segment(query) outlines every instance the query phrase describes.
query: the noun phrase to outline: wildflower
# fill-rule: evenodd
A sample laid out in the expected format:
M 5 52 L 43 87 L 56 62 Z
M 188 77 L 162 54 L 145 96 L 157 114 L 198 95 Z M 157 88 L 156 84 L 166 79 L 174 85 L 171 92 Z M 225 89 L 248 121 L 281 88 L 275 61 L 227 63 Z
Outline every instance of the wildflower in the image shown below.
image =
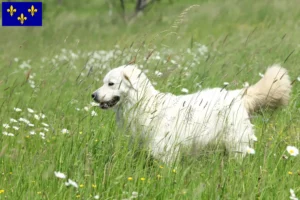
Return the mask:
M 143 177 L 139 179 L 142 181 L 144 181 L 147 180 Z
M 48 132 L 50 130 L 47 128 L 43 128 L 44 131 Z
M 265 76 L 261 73 L 259 73 L 260 78 L 261 77 L 263 77 Z
M 78 188 L 78 184 L 74 181 L 70 179 L 69 178 L 67 183 L 66 181 L 65 184 L 66 186 L 70 186 L 70 185 L 76 188 Z
M 247 147 L 247 150 L 246 150 L 248 154 L 255 154 L 255 150 L 253 148 Z
M 91 116 L 97 116 L 98 114 L 94 111 L 92 111 L 91 114 Z
M 80 136 L 83 132 L 81 131 L 79 132 Z
M 128 177 L 128 181 L 132 181 L 134 179 L 132 177 Z
M 34 124 L 29 123 L 28 126 L 33 127 L 34 127 Z
M 158 174 L 157 177 L 159 179 L 163 178 L 162 177 L 162 176 Z
M 160 170 L 161 169 L 165 168 L 163 166 L 159 166 Z
M 300 76 L 296 78 L 298 79 L 297 80 L 300 82 Z
M 229 85 L 229 82 L 224 82 L 223 85 L 225 86 Z
M 69 133 L 69 130 L 65 129 L 61 129 L 63 130 L 61 131 L 64 135 L 65 134 Z
M 14 111 L 19 112 L 23 111 L 19 108 L 14 108 Z
M 89 107 L 85 106 L 84 109 L 86 111 L 90 110 L 89 109 Z
M 37 120 L 40 120 L 40 116 L 36 114 L 34 114 L 34 118 Z
M 244 89 L 245 88 L 249 87 L 249 83 L 247 82 L 246 81 L 243 85 Z
M 32 110 L 34 109 L 28 108 L 27 109 L 29 113 L 34 113 L 36 111 Z
M 3 124 L 3 126 L 6 130 L 7 129 L 10 127 L 8 124 Z
M 44 114 L 40 113 L 39 115 L 43 120 L 46 116 Z
M 39 191 L 39 192 L 36 193 L 39 194 L 39 195 L 43 193 Z
M 75 198 L 80 198 L 80 194 L 79 194 L 75 196 L 77 197 Z
M 54 173 L 56 177 L 63 179 L 67 178 L 66 177 L 66 175 L 58 171 L 58 172 L 55 171 Z
M 18 122 L 16 119 L 10 118 L 10 123 L 14 123 Z
M 297 156 L 299 153 L 299 151 L 296 147 L 292 146 L 287 146 L 287 148 L 286 149 L 291 156 Z
M 43 122 L 41 124 L 46 127 L 49 127 L 49 125 Z
M 155 75 L 159 77 L 160 77 L 164 74 L 163 73 L 159 71 L 155 71 Z
M 290 189 L 290 195 L 291 193 L 290 199 L 293 200 L 298 200 L 298 198 L 297 198 L 293 189 Z
M 79 187 L 82 188 L 85 186 L 82 184 L 80 184 Z
M 289 170 L 288 174 L 291 175 L 294 173 L 290 171 Z
M 1 191 L 0 189 L 0 194 L 4 193 L 6 191 L 2 189 Z
M 138 198 L 138 192 L 133 191 L 132 194 L 131 198 Z
M 99 106 L 99 104 L 95 102 L 91 102 L 90 105 L 93 106 Z
M 173 169 L 172 172 L 175 173 L 176 173 L 176 169 Z
M 13 133 L 9 133 L 4 131 L 5 132 L 2 132 L 3 135 L 10 136 L 14 136 L 14 134 Z
M 94 198 L 95 199 L 99 199 L 100 198 L 99 195 L 95 195 Z
M 190 92 L 189 91 L 188 89 L 184 88 L 183 89 L 182 87 L 181 92 L 186 93 Z
M 30 121 L 24 118 L 19 118 L 19 121 L 26 123 L 27 125 L 30 124 Z
M 96 184 L 92 184 L 92 187 L 95 188 L 97 187 Z
M 36 134 L 35 131 L 30 131 L 29 134 L 31 135 L 35 135 Z
M 15 126 L 11 127 L 15 130 L 19 130 L 19 127 Z

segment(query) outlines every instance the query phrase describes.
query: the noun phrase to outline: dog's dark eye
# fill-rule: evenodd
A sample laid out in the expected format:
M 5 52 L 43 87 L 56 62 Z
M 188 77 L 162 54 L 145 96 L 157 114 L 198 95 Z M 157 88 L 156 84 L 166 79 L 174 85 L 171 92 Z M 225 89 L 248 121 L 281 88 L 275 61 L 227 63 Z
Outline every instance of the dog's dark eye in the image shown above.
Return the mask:
M 115 84 L 111 82 L 108 83 L 109 86 L 113 86 Z

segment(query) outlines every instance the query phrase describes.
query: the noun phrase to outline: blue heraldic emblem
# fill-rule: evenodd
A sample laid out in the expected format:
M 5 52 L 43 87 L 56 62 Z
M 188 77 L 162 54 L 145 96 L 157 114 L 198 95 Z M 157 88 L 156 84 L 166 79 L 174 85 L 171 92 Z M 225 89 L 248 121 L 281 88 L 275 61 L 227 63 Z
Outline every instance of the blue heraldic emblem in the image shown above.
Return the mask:
M 42 26 L 42 2 L 2 2 L 2 26 Z

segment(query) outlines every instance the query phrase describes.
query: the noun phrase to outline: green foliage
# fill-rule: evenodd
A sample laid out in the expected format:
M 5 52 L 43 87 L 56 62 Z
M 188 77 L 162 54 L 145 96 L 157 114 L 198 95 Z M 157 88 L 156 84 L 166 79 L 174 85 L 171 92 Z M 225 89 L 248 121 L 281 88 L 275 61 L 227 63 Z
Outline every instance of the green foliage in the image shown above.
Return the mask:
M 62 5 L 53 0 L 44 2 L 46 6 L 43 27 L 0 27 L 0 134 L 0 199 L 93 199 L 95 195 L 99 195 L 99 199 L 128 199 L 137 193 L 140 199 L 289 199 L 289 188 L 294 188 L 296 195 L 300 196 L 299 174 L 300 158 L 290 156 L 286 151 L 286 145 L 300 146 L 299 134 L 300 90 L 298 78 L 300 76 L 299 33 L 297 24 L 300 18 L 297 0 L 251 1 L 228 0 L 198 1 L 161 1 L 156 4 L 143 15 L 125 23 L 120 14 L 117 1 L 110 8 L 109 1 L 62 1 Z M 274 111 L 263 111 L 252 118 L 259 141 L 255 145 L 256 154 L 247 156 L 242 162 L 226 156 L 222 148 L 201 150 L 198 155 L 184 155 L 177 164 L 168 166 L 152 158 L 146 149 L 141 148 L 137 140 L 132 140 L 128 131 L 118 129 L 115 124 L 115 118 L 113 111 L 103 111 L 91 105 L 91 93 L 101 85 L 104 74 L 110 69 L 134 60 L 148 70 L 147 75 L 160 91 L 181 94 L 181 88 L 187 88 L 191 93 L 206 87 L 222 87 L 224 81 L 229 82 L 228 89 L 241 88 L 244 82 L 255 83 L 259 78 L 259 72 L 263 73 L 268 65 L 280 63 L 289 70 L 290 77 L 295 80 L 290 104 L 285 108 Z M 79 184 L 79 189 L 64 186 L 66 181 L 54 176 L 54 171 L 60 171 Z M 17 119 L 24 118 L 29 120 L 35 127 L 29 126 L 24 122 L 10 122 L 10 118 Z M 207 46 L 208 52 L 200 55 L 201 44 Z M 45 114 L 46 118 L 37 120 L 33 114 Z M 193 4 L 200 4 L 189 9 L 181 15 L 183 11 Z M 14 137 L 3 135 L 3 132 L 14 133 Z M 157 70 L 163 73 L 161 77 L 154 75 Z M 62 129 L 68 129 L 69 133 L 62 134 Z M 21 108 L 22 112 L 16 112 L 13 108 Z M 9 124 L 10 128 L 6 129 L 2 124 Z M 41 137 L 40 132 L 45 133 L 45 140 Z M 33 109 L 36 113 L 30 113 L 27 108 Z M 99 116 L 92 116 L 92 111 L 96 112 Z M 20 130 L 14 130 L 11 126 L 17 126 Z M 47 123 L 50 127 L 45 127 L 42 122 Z M 29 133 L 35 131 L 35 136 Z

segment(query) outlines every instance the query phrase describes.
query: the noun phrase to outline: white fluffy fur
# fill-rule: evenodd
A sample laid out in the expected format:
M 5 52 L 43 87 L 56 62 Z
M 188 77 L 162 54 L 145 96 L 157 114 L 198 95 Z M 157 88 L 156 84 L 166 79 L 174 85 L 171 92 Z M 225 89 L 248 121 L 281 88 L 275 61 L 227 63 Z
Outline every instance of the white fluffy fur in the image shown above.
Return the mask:
M 248 115 L 264 106 L 274 108 L 288 103 L 291 87 L 289 78 L 286 70 L 278 65 L 274 65 L 268 69 L 264 77 L 257 83 L 249 88 L 229 91 L 221 88 L 206 89 L 193 94 L 178 96 L 172 94 L 158 92 L 152 85 L 144 73 L 134 65 L 117 67 L 111 71 L 104 77 L 104 85 L 94 92 L 94 98 L 98 103 L 110 101 L 116 96 L 120 96 L 120 100 L 114 107 L 117 113 L 117 121 L 127 121 L 133 132 L 141 133 L 153 156 L 166 162 L 172 162 L 176 157 L 181 146 L 187 146 L 202 147 L 212 143 L 223 143 L 229 152 L 239 153 L 243 156 L 246 154 L 247 148 L 252 146 L 256 138 L 254 134 L 254 130 Z M 109 87 L 109 83 L 115 84 Z

